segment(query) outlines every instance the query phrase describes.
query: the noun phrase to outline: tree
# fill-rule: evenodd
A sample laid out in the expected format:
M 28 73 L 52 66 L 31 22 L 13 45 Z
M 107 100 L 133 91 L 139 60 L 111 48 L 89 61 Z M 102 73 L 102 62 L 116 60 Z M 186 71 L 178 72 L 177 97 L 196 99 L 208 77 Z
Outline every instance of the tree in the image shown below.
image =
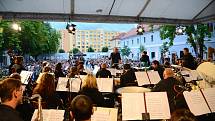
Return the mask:
M 63 49 L 59 49 L 58 52 L 61 53 L 65 53 L 65 50 Z
M 81 51 L 77 48 L 72 48 L 74 49 L 70 50 L 69 54 L 70 53 L 76 54 L 80 52 Z
M 104 47 L 102 47 L 102 52 L 108 52 L 108 47 L 106 46 Z
M 131 51 L 129 47 L 128 46 L 124 46 L 121 50 L 122 56 L 124 56 L 128 57 L 130 55 Z
M 94 49 L 91 47 L 90 46 L 87 50 L 87 52 L 94 52 Z
M 140 45 L 139 49 L 140 53 L 141 53 L 147 49 L 142 45 Z
M 203 55 L 205 46 L 204 42 L 210 40 L 206 38 L 211 38 L 211 34 L 207 25 L 205 24 L 198 24 L 196 25 L 189 25 L 185 26 L 185 33 L 183 34 L 187 35 L 187 43 L 189 43 L 193 48 L 197 57 L 203 58 Z M 174 25 L 165 25 L 161 27 L 160 32 L 160 36 L 162 40 L 168 38 L 170 40 L 168 44 L 170 48 L 173 44 L 174 39 L 176 35 L 176 26 Z
M 12 22 L 13 21 L 6 21 L 2 20 L 0 23 L 0 25 L 3 29 L 3 31 L 0 35 L 0 51 L 8 50 L 9 49 L 16 50 L 23 53 L 24 54 L 28 54 L 36 57 L 37 56 L 40 54 L 49 53 L 53 53 L 57 52 L 59 44 L 60 34 L 60 33 L 55 30 L 56 29 L 51 28 L 50 24 L 39 21 L 17 21 L 20 25 L 22 29 L 20 32 L 15 31 L 11 28 Z

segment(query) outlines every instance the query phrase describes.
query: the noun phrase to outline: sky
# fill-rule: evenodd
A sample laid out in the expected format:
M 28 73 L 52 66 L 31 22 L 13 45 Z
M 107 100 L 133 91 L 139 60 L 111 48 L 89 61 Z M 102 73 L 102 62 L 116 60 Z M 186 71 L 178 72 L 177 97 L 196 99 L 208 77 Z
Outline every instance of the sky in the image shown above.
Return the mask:
M 108 31 L 114 31 L 123 32 L 127 32 L 133 28 L 136 28 L 137 24 L 120 24 L 110 23 L 112 24 L 108 23 L 91 23 L 75 22 L 71 22 L 76 25 L 77 25 L 76 28 L 76 29 L 83 30 L 91 30 L 102 29 Z M 51 24 L 52 28 L 54 28 L 58 30 L 65 29 L 67 24 L 66 22 L 48 22 Z

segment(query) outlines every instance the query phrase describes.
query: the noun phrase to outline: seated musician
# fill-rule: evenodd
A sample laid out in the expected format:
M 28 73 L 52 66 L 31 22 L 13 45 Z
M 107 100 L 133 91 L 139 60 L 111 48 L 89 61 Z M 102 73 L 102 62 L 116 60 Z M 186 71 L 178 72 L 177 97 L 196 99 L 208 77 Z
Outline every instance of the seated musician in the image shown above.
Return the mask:
M 159 92 L 166 91 L 167 93 L 169 103 L 170 107 L 170 111 L 172 112 L 177 108 L 183 108 L 187 106 L 183 104 L 185 103 L 186 105 L 186 103 L 184 99 L 184 98 L 179 97 L 182 95 L 178 95 L 176 91 L 174 90 L 174 86 L 176 85 L 180 85 L 180 82 L 174 78 L 174 73 L 171 68 L 167 68 L 164 70 L 163 77 L 165 79 L 163 79 L 157 84 L 156 85 L 152 90 L 154 92 Z
M 76 74 L 77 76 L 78 74 L 76 65 L 75 67 L 71 67 L 68 74 L 67 75 L 68 78 L 75 78 Z
M 96 78 L 91 74 L 88 74 L 84 79 L 81 89 L 79 92 L 79 94 L 82 94 L 88 96 L 93 102 L 95 104 L 98 106 L 103 106 L 104 104 L 104 98 L 102 94 L 98 89 Z
M 70 107 L 70 112 L 71 120 L 74 120 L 75 118 L 75 121 L 91 121 L 91 116 L 93 113 L 93 104 L 90 98 L 84 95 L 79 95 L 75 97 L 72 101 Z
M 23 90 L 21 86 L 21 81 L 17 79 L 11 78 L 7 78 L 0 82 L 0 98 L 2 102 L 1 103 L 3 104 L 0 104 L 0 121 L 23 121 L 23 120 L 19 115 L 19 113 L 14 109 L 18 106 L 17 105 L 21 103 L 23 92 Z
M 88 75 L 86 74 L 88 73 L 84 72 L 84 68 L 83 64 L 79 64 L 77 67 L 78 73 L 78 75 Z
M 158 71 L 160 78 L 163 79 L 163 75 L 164 69 L 159 63 L 157 60 L 153 60 L 155 61 L 152 61 L 152 64 L 150 68 L 154 70 L 154 71 Z
M 121 75 L 120 80 L 120 85 L 121 87 L 130 86 L 137 86 L 135 71 L 131 68 L 130 64 L 125 64 L 124 67 L 124 73 Z
M 107 67 L 106 63 L 104 63 L 101 65 L 101 69 L 96 73 L 96 78 L 111 78 L 112 76 L 110 71 L 106 69 Z
M 42 108 L 50 109 L 54 109 L 58 107 L 62 107 L 62 102 L 56 93 L 55 80 L 53 75 L 48 73 L 44 73 L 40 79 L 40 80 L 36 87 L 34 88 L 33 93 L 34 94 L 39 94 L 42 98 L 42 102 L 44 103 L 44 107 Z

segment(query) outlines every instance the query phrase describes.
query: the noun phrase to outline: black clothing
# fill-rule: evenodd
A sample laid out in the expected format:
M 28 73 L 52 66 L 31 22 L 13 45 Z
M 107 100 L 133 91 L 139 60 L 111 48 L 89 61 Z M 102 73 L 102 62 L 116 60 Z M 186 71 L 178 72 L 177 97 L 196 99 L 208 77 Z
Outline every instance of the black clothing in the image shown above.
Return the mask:
M 182 66 L 190 69 L 195 69 L 195 62 L 193 56 L 189 53 L 188 55 L 184 55 L 182 58 Z
M 96 88 L 92 88 L 84 87 L 79 91 L 79 94 L 82 94 L 88 96 L 93 102 L 93 104 L 97 104 L 96 105 L 101 107 L 104 106 L 104 98 L 101 92 L 98 92 L 100 91 Z
M 137 86 L 137 82 L 135 81 L 136 79 L 135 71 L 133 69 L 129 69 L 129 70 L 121 75 L 120 80 L 120 85 L 121 87 L 130 86 Z
M 111 72 L 109 70 L 105 69 L 100 69 L 96 74 L 96 78 L 112 78 Z
M 177 94 L 174 89 L 174 85 L 180 85 L 180 82 L 175 79 L 176 78 L 170 77 L 169 78 L 161 80 L 152 90 L 152 92 L 162 92 L 166 91 L 167 92 L 168 102 L 169 100 L 170 111 L 172 112 L 178 108 L 186 108 L 186 102 L 183 97 L 183 94 L 179 95 L 181 96 L 176 97 Z
M 82 71 L 81 72 L 80 70 L 79 75 L 87 75 L 87 73 Z
M 111 65 L 116 64 L 120 63 L 119 62 L 119 60 L 121 60 L 121 58 L 120 53 L 116 53 L 112 52 L 110 57 L 111 59 L 111 63 L 112 61 Z
M 154 71 L 158 71 L 158 73 L 161 79 L 163 79 L 163 73 L 165 69 L 161 66 L 159 65 L 156 69 L 152 67 L 148 68 L 151 70 L 152 68 Z
M 56 79 L 60 77 L 65 77 L 65 76 L 62 70 L 60 71 L 56 71 L 54 72 L 55 76 Z
M 20 74 L 22 70 L 26 70 L 23 65 L 18 64 L 14 64 L 12 67 L 12 70 L 15 72 Z
M 146 66 L 150 66 L 149 56 L 147 55 L 142 55 L 140 59 L 140 61 L 145 63 Z
M 22 121 L 24 120 L 20 118 L 19 114 L 16 110 L 11 107 L 6 105 L 0 104 L 0 121 Z

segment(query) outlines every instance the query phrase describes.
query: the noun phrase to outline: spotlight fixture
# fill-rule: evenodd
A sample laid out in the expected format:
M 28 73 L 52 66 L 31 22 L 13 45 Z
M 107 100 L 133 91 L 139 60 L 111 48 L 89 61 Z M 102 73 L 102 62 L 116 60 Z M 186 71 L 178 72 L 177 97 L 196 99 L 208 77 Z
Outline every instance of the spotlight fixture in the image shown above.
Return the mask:
M 15 23 L 12 24 L 12 29 L 14 29 L 16 31 L 21 31 L 21 26 L 19 24 Z
M 68 31 L 70 33 L 74 35 L 75 35 L 75 33 L 76 27 L 75 29 L 76 25 L 74 24 L 70 24 L 68 23 L 66 27 L 66 28 Z
M 146 31 L 144 31 L 144 27 L 143 27 L 140 25 L 137 26 L 137 32 L 136 30 L 138 36 L 139 35 L 144 35 L 142 34 Z
M 186 27 L 179 25 L 177 26 L 176 27 L 176 34 L 179 35 L 183 35 L 185 31 Z

